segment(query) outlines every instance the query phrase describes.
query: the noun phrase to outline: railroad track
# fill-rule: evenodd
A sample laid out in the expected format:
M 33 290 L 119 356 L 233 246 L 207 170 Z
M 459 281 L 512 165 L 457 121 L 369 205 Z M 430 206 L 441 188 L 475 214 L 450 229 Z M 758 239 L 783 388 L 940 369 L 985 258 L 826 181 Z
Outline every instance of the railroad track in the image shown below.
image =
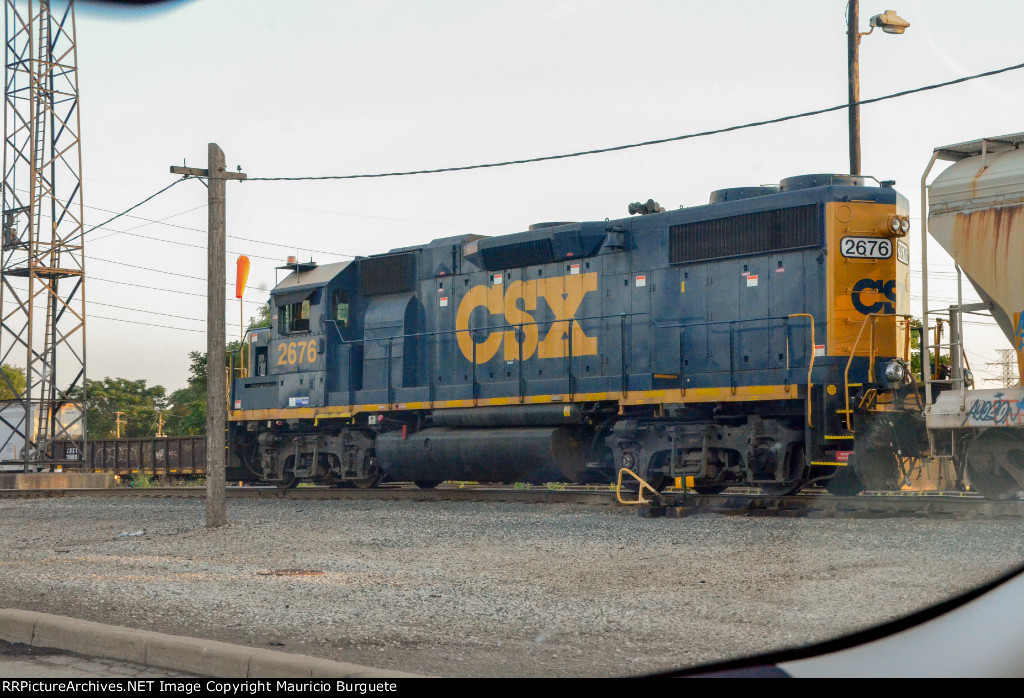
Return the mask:
M 713 513 L 729 515 L 807 518 L 890 518 L 991 519 L 1024 518 L 1024 501 L 989 501 L 977 495 L 958 493 L 890 493 L 864 494 L 854 497 L 839 497 L 811 492 L 792 496 L 759 495 L 748 490 L 718 495 L 694 495 L 668 491 L 660 500 L 634 507 L 641 516 L 678 518 L 699 514 Z M 285 490 L 269 487 L 228 487 L 227 497 L 234 499 L 316 500 L 450 501 L 582 504 L 594 506 L 618 506 L 614 492 L 606 488 L 599 489 L 568 486 L 563 489 L 532 488 L 522 489 L 475 486 L 443 486 L 431 491 L 401 486 L 385 486 L 369 490 L 313 487 Z M 0 490 L 0 499 L 83 497 L 205 498 L 203 487 L 170 487 L 136 488 L 121 487 L 108 489 L 36 489 Z
M 339 489 L 324 487 L 302 487 L 288 490 L 258 487 L 227 487 L 227 498 L 236 499 L 341 500 L 445 501 L 467 501 L 533 503 L 583 503 L 595 505 L 616 505 L 614 492 L 608 489 L 586 489 L 578 487 L 559 489 L 532 488 L 528 489 L 444 486 L 431 490 L 423 490 L 413 487 L 387 486 L 371 489 Z M 75 488 L 0 490 L 0 498 L 100 497 L 203 498 L 206 492 L 204 487 L 163 487 L 141 488 L 120 487 L 116 488 Z

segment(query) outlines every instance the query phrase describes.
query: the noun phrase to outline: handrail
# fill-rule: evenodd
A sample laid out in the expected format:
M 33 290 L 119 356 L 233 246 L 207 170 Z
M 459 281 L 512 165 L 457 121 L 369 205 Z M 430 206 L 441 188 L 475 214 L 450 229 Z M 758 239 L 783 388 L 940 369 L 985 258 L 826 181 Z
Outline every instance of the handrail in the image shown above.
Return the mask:
M 905 314 L 881 313 L 870 313 L 865 316 L 853 345 L 850 350 L 848 361 L 844 373 L 845 416 L 848 431 L 853 432 L 852 425 L 852 412 L 850 408 L 850 389 L 849 374 L 853 360 L 856 355 L 860 340 L 869 320 L 871 321 L 869 356 L 869 382 L 875 382 L 875 327 L 878 319 L 890 317 L 895 318 L 902 318 L 908 325 L 912 316 Z
M 939 157 L 939 153 L 936 149 L 932 154 L 930 160 L 921 177 L 920 184 L 920 210 L 922 285 L 922 313 L 921 356 L 922 377 L 924 384 L 926 409 L 930 409 L 932 403 L 929 325 L 929 271 L 928 248 L 928 191 L 927 178 Z M 932 445 L 932 432 L 928 431 L 930 445 Z
M 572 361 L 577 358 L 573 340 L 573 327 L 588 321 L 620 319 L 621 371 L 621 391 L 624 396 L 628 394 L 627 346 L 625 340 L 627 318 L 643 316 L 650 317 L 650 313 L 617 313 L 613 314 L 531 322 L 403 334 L 396 334 L 383 337 L 346 339 L 334 318 L 325 318 L 322 327 L 328 333 L 327 326 L 332 326 L 339 344 L 346 346 L 364 345 L 372 343 L 388 344 L 388 383 L 391 379 L 390 372 L 394 340 L 400 340 L 423 338 L 431 339 L 443 336 L 478 333 L 485 330 L 490 333 L 512 331 L 516 335 L 520 356 L 522 352 L 522 331 L 525 326 L 552 327 L 559 323 L 566 323 L 568 327 L 568 345 L 569 357 L 567 393 L 572 397 L 576 392 L 577 377 Z M 812 349 L 809 368 L 809 378 L 813 369 L 814 359 L 813 344 L 814 340 L 813 315 L 801 313 L 795 315 L 694 322 L 690 323 L 675 322 L 661 324 L 650 318 L 651 326 L 658 329 L 680 329 L 682 334 L 686 329 L 719 325 L 730 325 L 730 387 L 734 395 L 737 390 L 734 361 L 735 326 L 744 323 L 760 323 L 779 321 L 787 328 L 790 317 L 807 316 L 812 319 Z M 475 349 L 477 342 L 473 341 L 473 400 L 478 398 L 477 391 Z M 525 394 L 525 388 L 520 359 L 519 376 L 521 402 Z M 789 385 L 789 340 L 787 331 L 787 351 L 786 384 Z M 386 389 L 389 403 L 395 387 L 389 385 Z M 680 373 L 681 389 L 686 393 L 682 367 Z M 432 391 L 433 379 L 427 382 Z M 349 391 L 351 395 L 354 389 L 350 384 Z M 430 376 L 434 372 L 431 364 Z M 431 351 L 430 356 L 432 365 L 433 355 Z M 350 403 L 355 398 L 350 395 Z
M 797 313 L 787 316 L 787 320 L 796 317 L 806 317 L 810 319 L 810 332 L 811 348 L 808 372 L 807 389 L 807 418 L 809 427 L 813 427 L 812 418 L 812 379 L 815 356 L 816 356 L 815 331 L 815 321 L 813 315 L 806 313 Z M 789 362 L 788 341 L 788 331 L 787 333 L 787 381 L 788 379 Z
M 618 478 L 616 486 L 616 498 L 620 504 L 629 505 L 635 505 L 651 503 L 651 500 L 643 499 L 643 489 L 646 488 L 656 496 L 660 498 L 660 493 L 650 485 L 644 479 L 628 468 L 621 468 L 618 474 Z M 639 482 L 638 496 L 637 500 L 623 500 L 621 494 L 622 481 L 624 473 L 630 475 Z
M 226 385 L 225 402 L 226 408 L 230 413 L 231 407 L 231 394 L 233 379 L 234 368 L 233 363 L 233 352 L 230 356 L 230 366 L 225 367 L 226 373 Z
M 643 316 L 651 313 L 615 313 L 615 314 L 537 321 L 529 323 L 506 324 L 483 327 L 471 327 L 460 329 L 393 335 L 368 339 L 345 340 L 334 320 L 325 320 L 325 324 L 334 324 L 340 342 L 344 344 L 358 344 L 385 341 L 391 339 L 406 339 L 424 337 L 428 338 L 445 335 L 486 331 L 510 331 L 529 326 L 548 326 L 560 323 L 581 323 L 585 321 Z M 763 323 L 773 321 L 783 321 L 795 315 L 710 321 L 690 323 L 659 323 L 651 318 L 651 326 L 658 329 L 690 328 L 724 324 L 755 323 Z

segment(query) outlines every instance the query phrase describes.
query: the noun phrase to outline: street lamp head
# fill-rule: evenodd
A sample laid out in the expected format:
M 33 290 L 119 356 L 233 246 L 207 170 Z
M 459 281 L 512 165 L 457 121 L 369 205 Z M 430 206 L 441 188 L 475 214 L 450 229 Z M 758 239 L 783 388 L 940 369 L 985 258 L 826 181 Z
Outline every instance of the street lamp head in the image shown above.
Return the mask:
M 895 11 L 888 10 L 883 13 L 870 18 L 870 27 L 880 27 L 885 33 L 894 34 L 903 34 L 910 25 L 910 23 L 898 15 Z

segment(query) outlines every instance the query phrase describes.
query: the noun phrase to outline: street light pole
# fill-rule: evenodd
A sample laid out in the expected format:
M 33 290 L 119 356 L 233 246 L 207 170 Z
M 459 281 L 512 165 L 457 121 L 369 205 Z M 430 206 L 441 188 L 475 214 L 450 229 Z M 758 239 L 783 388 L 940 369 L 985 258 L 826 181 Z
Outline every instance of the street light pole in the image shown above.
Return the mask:
M 903 34 L 911 24 L 891 10 L 871 17 L 869 22 L 871 29 L 863 34 L 859 32 L 859 0 L 848 0 L 848 75 L 849 97 L 848 101 L 849 127 L 850 175 L 861 175 L 860 118 L 859 103 L 860 99 L 859 78 L 859 50 L 860 38 L 872 33 L 877 26 L 886 34 Z
M 859 95 L 859 0 L 849 0 L 848 17 L 848 69 L 849 99 L 849 140 L 850 174 L 855 175 L 861 174 L 860 124 Z

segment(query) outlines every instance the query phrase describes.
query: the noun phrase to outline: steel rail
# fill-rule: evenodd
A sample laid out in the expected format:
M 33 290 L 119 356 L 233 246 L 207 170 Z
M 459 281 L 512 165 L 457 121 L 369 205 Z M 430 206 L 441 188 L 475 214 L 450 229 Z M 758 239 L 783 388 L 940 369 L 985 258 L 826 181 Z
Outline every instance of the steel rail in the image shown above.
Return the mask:
M 812 492 L 786 496 L 739 493 L 700 495 L 669 491 L 663 494 L 660 500 L 635 508 L 646 518 L 666 517 L 679 518 L 697 514 L 713 514 L 807 518 L 892 518 L 971 519 L 1024 518 L 1024 501 L 992 501 L 970 493 L 874 493 L 851 497 L 840 497 Z M 386 486 L 368 490 L 315 487 L 284 490 L 268 487 L 228 487 L 227 496 L 232 499 L 308 500 L 379 500 L 383 501 L 578 504 L 619 508 L 613 490 L 568 486 L 564 489 L 519 489 L 478 486 L 443 486 L 429 491 L 400 486 Z M 0 499 L 60 498 L 64 497 L 203 498 L 206 490 L 201 487 L 169 487 L 135 488 L 122 487 L 107 489 L 38 489 L 0 490 Z

